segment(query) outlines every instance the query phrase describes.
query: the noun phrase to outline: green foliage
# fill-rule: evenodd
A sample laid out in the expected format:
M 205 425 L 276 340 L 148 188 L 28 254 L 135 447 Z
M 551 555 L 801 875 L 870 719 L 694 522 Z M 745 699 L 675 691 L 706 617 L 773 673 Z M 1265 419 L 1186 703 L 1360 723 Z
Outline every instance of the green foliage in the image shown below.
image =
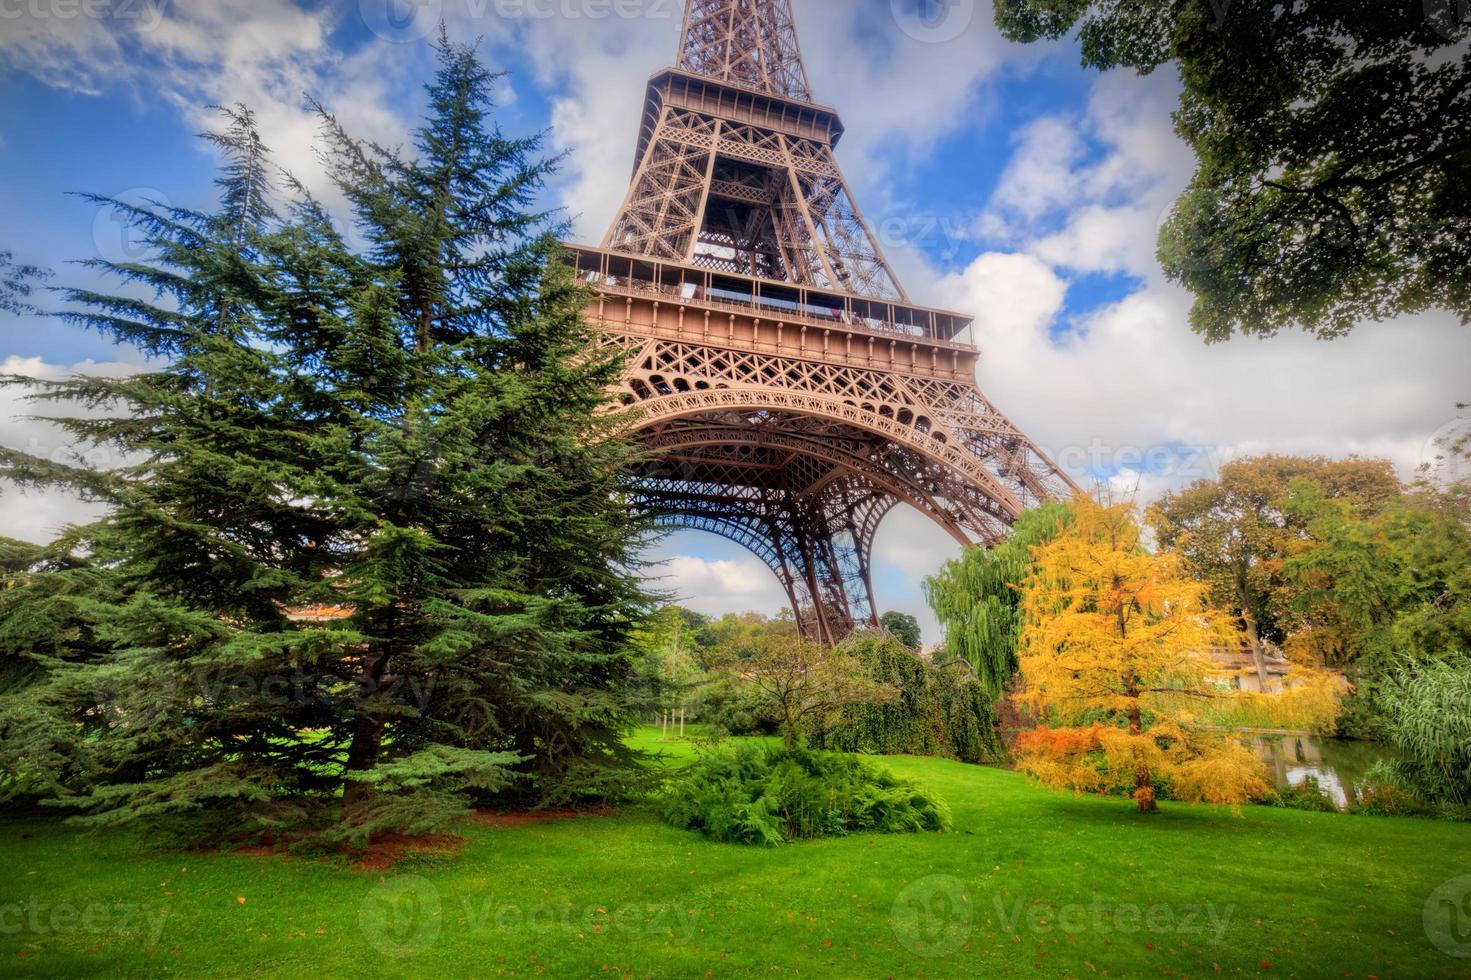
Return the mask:
M 21 313 L 34 313 L 36 308 L 27 300 L 37 284 L 50 278 L 50 273 L 38 267 L 15 262 L 11 251 L 0 250 L 0 312 Z
M 1304 524 L 1306 540 L 1284 564 L 1285 575 L 1295 589 L 1293 604 L 1301 630 L 1288 644 L 1289 650 L 1347 669 L 1356 687 L 1343 726 L 1353 734 L 1379 734 L 1382 713 L 1395 703 L 1392 695 L 1379 696 L 1379 688 L 1407 664 L 1432 664 L 1457 658 L 1461 651 L 1471 650 L 1471 508 L 1463 488 L 1418 487 L 1367 514 L 1342 501 L 1328 498 L 1319 486 L 1298 480 L 1282 502 L 1283 509 Z
M 1347 812 L 1356 815 L 1388 817 L 1410 816 L 1425 813 L 1425 807 L 1412 792 L 1400 783 L 1394 768 L 1385 764 L 1374 767 L 1366 775 L 1366 784 L 1359 788 L 1356 798 L 1350 799 Z
M 899 697 L 886 703 L 848 706 L 837 718 L 814 731 L 811 740 L 816 747 L 839 751 L 948 757 L 971 763 L 995 761 L 1002 751 L 996 727 L 994 699 L 977 680 L 967 664 L 959 661 L 943 667 L 932 667 L 891 636 L 880 633 L 857 633 L 843 644 L 843 650 L 866 665 L 874 679 L 898 689 Z
M 960 558 L 946 563 L 935 576 L 926 579 L 923 585 L 927 599 L 945 631 L 947 655 L 966 661 L 993 700 L 1002 696 L 1017 669 L 1016 648 L 1022 625 L 1019 612 L 1020 588 L 1030 568 L 1032 549 L 1051 540 L 1071 518 L 1067 505 L 1049 501 L 1021 515 L 1008 538 L 990 548 L 967 548 Z
M 945 830 L 951 825 L 948 808 L 933 795 L 851 756 L 792 747 L 739 746 L 717 749 L 668 781 L 661 802 L 664 819 L 676 827 L 700 831 L 714 840 L 735 843 L 770 845 L 854 833 L 894 833 Z
M 1323 789 L 1315 777 L 1309 776 L 1300 784 L 1277 789 L 1265 798 L 1266 805 L 1287 809 L 1303 810 L 1313 812 L 1338 812 L 1338 808 L 1331 797 Z
M 1425 664 L 1393 672 L 1381 695 L 1381 703 L 1388 722 L 1388 739 L 1403 756 L 1388 767 L 1392 784 L 1405 788 L 1427 804 L 1464 808 L 1471 805 L 1471 658 L 1459 657 L 1442 662 Z
M 886 630 L 907 647 L 914 650 L 920 650 L 922 637 L 920 626 L 916 618 L 912 615 L 895 611 L 884 612 L 880 618 L 880 625 L 882 629 Z
M 751 685 L 727 673 L 715 675 L 706 690 L 699 719 L 720 733 L 734 735 L 763 735 L 776 733 L 780 726 L 771 718 L 765 697 Z
M 1308 532 L 1302 515 L 1283 509 L 1283 501 L 1295 481 L 1303 480 L 1319 490 L 1326 498 L 1344 501 L 1353 513 L 1366 515 L 1378 511 L 1404 491 L 1389 461 L 1266 455 L 1224 463 L 1215 479 L 1201 480 L 1180 491 L 1168 493 L 1149 509 L 1149 522 L 1161 547 L 1179 551 L 1209 586 L 1211 602 L 1238 615 L 1249 635 L 1281 645 L 1295 624 L 1291 607 L 1295 592 L 1283 568 L 1287 559 L 1299 549 Z
M 632 560 L 644 529 L 620 501 L 626 449 L 597 414 L 621 368 L 580 316 L 587 297 L 558 258 L 555 223 L 532 207 L 550 167 L 538 138 L 507 139 L 492 122 L 494 77 L 469 50 L 441 40 L 425 118 L 407 155 L 355 139 L 323 110 L 323 157 L 354 217 L 355 251 L 316 202 L 273 170 L 248 109 L 225 110 L 219 211 L 208 213 L 104 201 L 136 226 L 151 258 L 127 265 L 90 261 L 135 288 L 116 296 L 71 289 L 69 319 L 158 358 L 143 374 L 39 383 L 39 400 L 94 409 L 55 423 L 120 465 L 105 469 L 0 450 L 0 474 L 25 487 L 64 487 L 110 507 L 109 515 L 32 554 L 10 548 L 0 641 L 0 758 L 17 777 L 6 793 L 59 800 L 98 826 L 141 821 L 202 840 L 309 826 L 331 840 L 360 841 L 381 830 L 426 830 L 491 797 L 559 805 L 623 792 L 637 777 L 636 756 L 624 745 L 634 668 L 633 629 L 648 607 Z M 329 615 L 305 620 L 292 611 L 316 608 Z
M 647 618 L 634 635 L 634 643 L 640 652 L 638 667 L 641 678 L 648 687 L 639 707 L 644 714 L 684 709 L 694 714 L 701 708 L 708 679 L 699 659 L 700 644 L 709 618 L 677 606 L 663 606 Z
M 756 635 L 751 646 L 741 649 L 738 656 L 724 665 L 724 672 L 731 681 L 747 687 L 760 696 L 765 717 L 778 724 L 788 747 L 824 726 L 834 723 L 848 709 L 859 706 L 892 703 L 898 696 L 897 689 L 874 678 L 868 665 L 845 649 L 830 649 L 801 637 L 792 623 Z
M 1197 154 L 1198 170 L 1160 232 L 1158 254 L 1167 276 L 1197 295 L 1190 319 L 1195 330 L 1213 342 L 1240 333 L 1267 335 L 1294 326 L 1327 338 L 1345 334 L 1358 324 L 1441 306 L 1471 322 L 1471 152 L 1464 92 L 1471 79 L 1471 60 L 1463 56 L 1471 27 L 1464 2 L 1279 4 L 1274 0 L 1140 0 L 994 0 L 997 24 L 1013 40 L 1056 39 L 1077 30 L 1084 65 L 1102 69 L 1126 67 L 1143 74 L 1173 62 L 1183 84 L 1175 129 Z
M 1445 977 L 1458 965 L 1425 939 L 1421 908 L 1471 846 L 1471 825 L 1429 820 L 1351 818 L 1251 806 L 1235 819 L 1226 808 L 1177 809 L 1143 822 L 1109 800 L 1054 794 L 1009 771 L 930 758 L 893 757 L 883 767 L 941 797 L 952 811 L 954 832 L 850 836 L 770 849 L 734 846 L 670 827 L 645 806 L 587 818 L 525 822 L 467 821 L 453 830 L 465 843 L 399 860 L 394 872 L 364 873 L 335 861 L 286 861 L 226 854 L 161 852 L 127 832 L 91 833 L 34 818 L 0 820 L 0 853 L 6 872 L 9 929 L 0 931 L 0 958 L 14 975 L 85 976 L 102 972 L 118 977 L 271 975 L 341 977 L 375 973 L 465 976 L 487 960 L 544 967 L 547 976 L 596 977 L 613 957 L 659 975 L 769 976 L 774 964 L 805 964 L 804 973 L 843 977 L 930 977 L 1158 975 L 1220 976 L 1328 977 L 1392 959 L 1380 976 Z M 1167 945 L 1144 932 L 1147 919 L 1103 918 L 1135 933 L 1086 928 L 1063 936 L 1057 912 L 1074 903 L 1129 910 L 1175 909 L 1174 926 L 1200 930 Z M 55 908 L 114 909 L 105 936 L 93 928 L 27 928 L 32 902 L 44 926 Z M 633 734 L 635 744 L 665 753 L 671 766 L 695 761 L 696 746 L 660 744 L 658 728 Z M 1019 885 L 999 915 L 986 883 L 1025 879 L 1025 905 Z M 1044 916 L 1055 929 L 1041 959 L 1027 924 Z M 432 907 L 408 902 L 421 893 L 438 897 L 444 927 L 433 932 Z M 946 939 L 963 936 L 965 904 L 974 910 L 969 947 Z M 953 876 L 964 888 L 935 890 L 932 875 Z M 142 908 L 124 923 L 116 913 L 122 901 Z M 150 927 L 166 905 L 172 911 L 158 936 Z M 908 920 L 889 928 L 895 904 Z M 984 914 L 998 927 L 982 933 Z M 923 963 L 912 940 L 925 941 Z

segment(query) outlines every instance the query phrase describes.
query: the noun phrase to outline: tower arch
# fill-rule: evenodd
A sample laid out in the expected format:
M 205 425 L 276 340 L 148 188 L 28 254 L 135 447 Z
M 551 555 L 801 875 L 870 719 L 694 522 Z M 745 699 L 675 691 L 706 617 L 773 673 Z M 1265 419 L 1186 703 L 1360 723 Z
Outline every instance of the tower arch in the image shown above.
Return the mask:
M 568 262 L 592 295 L 586 315 L 625 363 L 612 411 L 645 450 L 633 471 L 630 502 L 664 526 L 709 531 L 741 544 L 767 564 L 781 581 L 805 634 L 831 644 L 856 627 L 875 624 L 871 547 L 879 524 L 894 507 L 908 503 L 962 543 L 993 544 L 1030 505 L 1076 492 L 1072 481 L 983 394 L 977 384 L 979 352 L 965 340 L 970 316 L 912 303 L 847 187 L 834 152 L 844 132 L 838 113 L 813 99 L 788 0 L 688 0 L 676 66 L 650 77 L 630 186 L 600 246 L 568 246 Z

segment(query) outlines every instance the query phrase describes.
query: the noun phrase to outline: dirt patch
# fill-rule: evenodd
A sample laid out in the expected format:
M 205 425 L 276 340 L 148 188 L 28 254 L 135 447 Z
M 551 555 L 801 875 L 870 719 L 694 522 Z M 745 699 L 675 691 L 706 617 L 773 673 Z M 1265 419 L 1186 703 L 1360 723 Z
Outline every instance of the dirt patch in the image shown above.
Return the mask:
M 385 834 L 373 839 L 364 851 L 353 860 L 354 867 L 369 871 L 390 871 L 406 857 L 425 854 L 454 855 L 466 844 L 466 838 L 443 834 L 430 834 L 416 837 L 394 834 Z
M 454 855 L 468 842 L 465 837 L 443 834 L 429 834 L 416 837 L 397 834 L 386 834 L 375 837 L 364 849 L 341 852 L 340 857 L 346 857 L 353 868 L 365 871 L 389 871 L 408 856 L 430 854 Z M 230 853 L 250 857 L 331 861 L 333 856 L 324 854 L 296 854 L 291 851 L 289 841 L 278 840 L 232 848 Z
M 478 811 L 473 818 L 477 824 L 500 829 L 514 828 L 587 817 L 602 817 L 617 814 L 616 808 L 608 806 L 583 810 L 546 810 L 524 811 Z

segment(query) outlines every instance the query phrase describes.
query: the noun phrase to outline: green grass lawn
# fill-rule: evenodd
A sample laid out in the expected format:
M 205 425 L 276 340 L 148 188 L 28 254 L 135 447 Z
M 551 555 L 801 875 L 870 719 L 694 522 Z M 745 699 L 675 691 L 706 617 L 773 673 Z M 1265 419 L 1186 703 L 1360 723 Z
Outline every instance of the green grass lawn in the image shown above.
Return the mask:
M 1239 818 L 1226 809 L 1165 804 L 1161 814 L 1143 819 L 1124 801 L 1054 795 L 1011 772 L 906 756 L 880 763 L 934 790 L 951 806 L 956 829 L 943 835 L 860 836 L 765 849 L 716 844 L 664 825 L 650 809 L 519 826 L 469 825 L 459 854 L 411 857 L 392 872 L 367 872 L 329 861 L 240 855 L 157 853 L 124 835 L 89 836 L 42 821 L 0 823 L 0 970 L 9 975 L 141 974 L 341 976 L 350 975 L 586 975 L 617 970 L 641 976 L 1132 976 L 1469 977 L 1471 960 L 1451 959 L 1428 941 L 1421 914 L 1436 887 L 1471 870 L 1471 825 L 1247 808 Z M 672 765 L 693 752 L 687 745 L 660 746 L 650 729 L 638 741 L 670 751 Z

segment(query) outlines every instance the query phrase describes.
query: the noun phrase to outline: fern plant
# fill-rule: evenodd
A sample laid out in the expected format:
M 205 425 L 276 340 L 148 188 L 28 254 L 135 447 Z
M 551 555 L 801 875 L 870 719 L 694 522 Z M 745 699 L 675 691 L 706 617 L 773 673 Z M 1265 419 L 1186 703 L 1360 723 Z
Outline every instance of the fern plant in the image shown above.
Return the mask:
M 945 830 L 951 825 L 949 810 L 941 800 L 918 787 L 851 756 L 793 747 L 765 747 L 748 744 L 717 749 L 667 782 L 661 797 L 662 815 L 672 825 L 701 832 L 717 841 L 770 846 L 794 841 L 856 833 L 895 833 Z

